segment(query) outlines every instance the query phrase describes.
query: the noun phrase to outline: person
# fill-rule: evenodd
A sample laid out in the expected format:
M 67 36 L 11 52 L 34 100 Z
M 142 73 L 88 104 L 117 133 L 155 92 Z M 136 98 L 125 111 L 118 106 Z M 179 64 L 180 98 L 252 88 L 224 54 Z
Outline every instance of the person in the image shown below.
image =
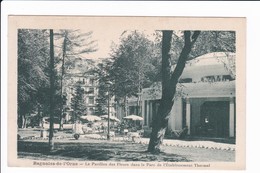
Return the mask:
M 83 134 L 84 133 L 83 130 L 83 126 L 79 120 L 74 124 L 73 129 L 75 134 Z

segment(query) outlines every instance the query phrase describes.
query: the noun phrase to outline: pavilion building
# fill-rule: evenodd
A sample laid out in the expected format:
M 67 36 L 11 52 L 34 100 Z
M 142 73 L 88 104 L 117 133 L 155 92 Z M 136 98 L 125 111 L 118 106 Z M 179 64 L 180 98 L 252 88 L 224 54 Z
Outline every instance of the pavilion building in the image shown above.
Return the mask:
M 178 84 L 174 104 L 171 111 L 171 115 L 168 122 L 168 130 L 174 131 L 175 130 L 180 130 L 187 126 L 188 128 L 188 135 L 193 136 L 223 138 L 235 137 L 236 131 L 236 95 L 235 64 L 235 54 L 231 53 L 216 52 L 203 55 L 187 62 Z M 142 115 L 144 119 L 144 126 L 151 129 L 152 117 L 156 115 L 161 97 L 161 83 L 156 83 L 149 88 L 142 89 Z

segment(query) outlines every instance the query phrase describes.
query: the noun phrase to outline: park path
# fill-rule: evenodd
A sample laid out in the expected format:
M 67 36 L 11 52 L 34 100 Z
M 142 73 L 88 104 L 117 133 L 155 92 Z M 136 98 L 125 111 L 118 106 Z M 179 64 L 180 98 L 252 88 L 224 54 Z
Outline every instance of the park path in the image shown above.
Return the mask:
M 82 138 L 78 140 L 72 138 L 68 138 L 63 140 L 55 140 L 55 151 L 50 153 L 48 151 L 48 140 L 18 140 L 18 158 L 38 160 L 57 160 L 90 161 L 139 161 L 150 162 L 154 161 L 165 162 L 231 162 L 235 161 L 235 151 L 225 150 L 221 150 L 201 148 L 186 147 L 166 146 L 162 146 L 162 153 L 157 154 L 153 154 L 146 152 L 147 148 L 146 144 L 128 142 L 116 141 L 98 140 L 86 138 Z
M 168 139 L 164 139 L 163 144 L 163 146 L 168 146 L 186 148 L 201 148 L 217 150 L 234 151 L 236 150 L 236 145 L 234 144 L 223 143 L 210 141 L 202 140 L 190 141 L 186 140 Z M 49 138 L 42 138 L 40 137 L 40 133 L 39 131 L 35 131 L 28 129 L 30 130 L 26 130 L 19 132 L 19 136 L 20 135 L 22 140 L 46 140 Z M 129 142 L 133 143 L 146 144 L 146 146 L 149 142 L 149 138 L 128 138 L 121 136 L 117 136 L 115 137 L 111 137 L 111 140 L 114 141 Z M 80 139 L 77 141 L 79 142 L 84 139 L 92 139 L 96 140 L 105 141 L 107 140 L 106 136 L 98 134 L 84 134 L 86 135 L 81 135 Z M 58 132 L 57 134 L 56 132 L 54 139 L 63 141 L 67 139 L 74 139 L 72 134 L 70 132 L 69 134 Z
M 164 146 L 183 147 L 203 148 L 207 149 L 226 150 L 235 151 L 236 147 L 236 145 L 235 144 L 219 143 L 221 142 L 205 141 L 206 140 L 201 141 L 197 140 L 195 141 L 191 141 L 172 139 L 165 139 L 163 140 L 163 144 Z M 143 144 L 148 144 L 149 142 L 149 138 L 135 138 L 131 139 L 122 137 L 115 137 L 111 139 L 115 141 L 125 141 L 138 143 Z M 86 135 L 81 136 L 83 137 L 93 139 L 106 140 L 106 138 L 107 137 L 96 134 L 90 134 Z

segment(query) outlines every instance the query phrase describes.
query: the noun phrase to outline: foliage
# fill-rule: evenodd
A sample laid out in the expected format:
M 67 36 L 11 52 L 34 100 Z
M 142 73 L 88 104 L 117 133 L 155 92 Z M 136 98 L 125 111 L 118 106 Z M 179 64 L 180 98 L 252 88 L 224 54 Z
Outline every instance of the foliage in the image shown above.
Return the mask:
M 155 117 L 153 117 L 152 127 L 152 132 L 148 148 L 148 151 L 156 153 L 160 152 L 160 147 L 162 143 L 168 123 L 168 121 L 172 107 L 174 103 L 174 98 L 176 94 L 176 90 L 179 78 L 181 76 L 187 62 L 187 61 L 195 58 L 201 55 L 212 52 L 236 52 L 235 43 L 235 32 L 229 31 L 178 31 L 180 32 L 172 31 L 163 31 L 162 40 L 162 82 L 162 95 L 159 106 L 158 111 Z M 225 65 L 228 67 L 234 68 L 234 64 L 229 66 Z M 234 61 L 227 60 L 228 62 L 234 63 Z
M 18 32 L 18 124 L 20 128 L 24 126 L 23 122 L 25 118 L 25 115 L 29 115 L 34 112 L 42 112 L 41 116 L 49 116 L 49 111 L 50 103 L 49 99 L 50 93 L 50 84 L 49 80 L 50 74 L 49 62 L 50 64 L 49 45 L 49 33 L 45 30 L 23 29 L 19 29 Z M 61 100 L 60 96 L 56 90 L 59 90 L 59 86 L 58 82 L 59 78 L 57 71 L 58 70 L 54 70 L 54 86 L 55 90 L 54 101 L 54 107 L 55 115 L 59 113 L 58 106 Z M 57 57 L 55 57 L 55 63 L 57 66 Z
M 84 94 L 84 90 L 81 86 L 81 83 L 77 82 L 75 85 L 75 94 L 74 94 L 72 99 L 71 106 L 74 112 L 73 112 L 75 117 L 72 118 L 76 118 L 74 120 L 75 122 L 78 118 L 79 117 L 85 114 L 86 112 L 86 106 Z
M 92 39 L 92 33 L 94 32 L 90 31 L 85 33 L 80 30 L 70 30 L 66 29 L 68 30 L 58 30 L 55 34 L 56 42 L 56 48 L 58 53 L 58 57 L 60 57 L 60 61 L 62 61 L 61 67 L 62 75 L 66 73 L 66 69 L 67 70 L 75 68 L 75 64 L 74 62 L 76 58 L 83 58 L 84 60 L 84 55 L 93 52 L 97 51 L 97 41 Z
M 201 32 L 190 53 L 188 59 L 189 60 L 193 59 L 197 57 L 208 53 L 217 52 L 224 52 L 229 53 L 227 52 L 235 53 L 236 51 L 236 45 L 235 47 L 236 39 L 236 33 L 233 31 L 201 31 Z M 176 64 L 178 60 L 180 54 L 184 45 L 184 36 L 183 31 L 177 30 L 178 31 L 173 31 L 171 43 L 171 48 L 170 52 L 171 58 L 171 62 L 172 64 Z M 161 31 L 156 31 L 154 34 L 155 38 L 154 43 L 158 45 L 158 47 L 160 47 L 157 52 L 157 56 L 161 58 L 161 49 L 160 49 L 162 45 L 161 40 L 162 42 L 162 35 Z
M 159 106 L 158 110 L 152 121 L 152 131 L 149 143 L 148 150 L 149 152 L 158 153 L 160 152 L 161 148 L 160 149 L 168 125 L 168 121 L 171 114 L 171 110 L 174 103 L 174 97 L 176 93 L 176 89 L 178 81 L 185 67 L 186 62 L 195 42 L 200 34 L 200 31 L 184 31 L 184 45 L 179 55 L 179 58 L 173 71 L 172 68 L 172 63 L 170 51 L 171 51 L 171 47 L 172 37 L 173 31 L 163 31 L 162 44 L 162 95 Z
M 108 95 L 108 93 L 111 97 L 113 94 L 113 86 L 111 83 L 110 75 L 109 74 L 112 64 L 112 63 L 111 59 L 103 59 L 101 63 L 97 64 L 97 66 L 95 70 L 95 74 L 97 75 L 98 81 L 98 94 L 96 100 L 97 105 L 96 114 L 98 115 L 102 115 L 107 114 Z
M 29 114 L 37 108 L 38 101 L 36 97 L 37 93 L 42 87 L 49 87 L 47 70 L 49 61 L 48 58 L 49 49 L 48 44 L 48 39 L 44 30 L 39 30 L 19 29 L 18 32 L 18 115 L 23 116 Z M 19 119 L 19 127 L 23 126 L 21 125 L 22 121 L 20 116 Z
M 82 59 L 82 55 L 90 53 L 96 51 L 97 49 L 96 41 L 92 40 L 91 35 L 92 37 L 92 32 L 82 33 L 78 30 L 60 30 L 55 34 L 57 39 L 57 43 L 61 42 L 60 50 L 57 50 L 61 53 L 57 56 L 61 57 L 61 70 L 60 89 L 60 93 L 61 97 L 65 97 L 67 93 L 63 93 L 64 88 L 63 84 L 68 82 L 62 80 L 64 80 L 64 75 L 71 69 L 75 69 L 80 68 L 81 70 L 83 66 L 81 63 L 77 68 L 76 63 L 77 59 Z M 63 104 L 60 104 L 60 128 L 61 128 L 63 112 Z
M 116 97 L 121 98 L 135 96 L 137 96 L 137 93 L 140 93 L 142 88 L 151 85 L 154 81 L 158 80 L 159 69 L 158 62 L 158 58 L 156 52 L 158 49 L 155 44 L 151 41 L 143 34 L 136 31 L 132 31 L 126 36 L 121 38 L 120 44 L 113 50 L 112 57 L 114 61 L 110 73 L 110 75 L 115 84 L 114 89 Z
M 202 31 L 198 39 L 194 45 L 194 47 L 189 56 L 189 59 L 192 59 L 196 57 L 200 56 L 204 54 L 215 52 L 236 52 L 236 45 L 235 47 L 236 40 L 236 36 L 234 31 Z
M 48 63 L 48 43 L 43 31 L 37 30 L 31 30 L 19 29 L 18 32 L 18 97 L 19 103 L 24 103 L 31 99 L 31 98 L 41 86 L 48 86 L 48 78 L 45 70 L 46 70 Z

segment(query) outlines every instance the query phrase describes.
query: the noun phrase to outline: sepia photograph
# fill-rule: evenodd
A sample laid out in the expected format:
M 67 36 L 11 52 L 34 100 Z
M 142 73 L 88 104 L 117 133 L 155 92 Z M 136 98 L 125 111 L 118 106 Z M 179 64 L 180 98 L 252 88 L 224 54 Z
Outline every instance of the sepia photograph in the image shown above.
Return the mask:
M 8 161 L 10 166 L 49 167 L 139 168 L 174 169 L 245 169 L 245 52 L 245 18 L 130 17 L 74 16 L 9 16 L 9 68 L 9 82 L 10 86 L 8 94 L 9 101 L 8 128 Z

